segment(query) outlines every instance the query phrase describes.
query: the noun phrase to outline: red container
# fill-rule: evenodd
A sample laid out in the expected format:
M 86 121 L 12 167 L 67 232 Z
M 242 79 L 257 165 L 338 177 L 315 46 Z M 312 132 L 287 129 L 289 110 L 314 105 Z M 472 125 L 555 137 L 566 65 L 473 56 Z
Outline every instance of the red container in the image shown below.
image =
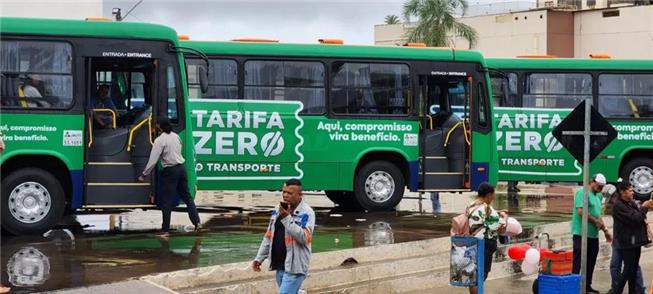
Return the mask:
M 541 266 L 541 273 L 545 274 L 554 275 L 564 275 L 571 274 L 572 270 L 573 258 L 573 250 L 558 250 L 552 251 L 548 249 L 541 249 L 541 260 L 540 258 Z

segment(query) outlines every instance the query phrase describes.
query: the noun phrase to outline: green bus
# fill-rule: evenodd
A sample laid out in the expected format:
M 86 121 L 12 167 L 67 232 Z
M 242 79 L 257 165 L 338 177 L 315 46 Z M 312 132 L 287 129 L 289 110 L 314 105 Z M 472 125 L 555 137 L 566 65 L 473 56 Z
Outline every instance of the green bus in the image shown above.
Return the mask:
M 205 53 L 209 59 L 208 92 L 201 93 L 196 73 L 207 71 L 203 60 L 190 55 L 186 58 L 192 131 L 195 139 L 196 170 L 199 189 L 276 190 L 282 185 L 282 180 L 291 177 L 301 178 L 307 190 L 324 190 L 330 199 L 341 206 L 359 206 L 368 210 L 385 210 L 394 208 L 402 198 L 407 187 L 411 191 L 469 191 L 484 181 L 496 182 L 494 137 L 489 79 L 483 57 L 477 52 L 446 49 L 366 46 L 348 46 L 340 44 L 286 44 L 255 39 L 227 42 L 182 41 L 180 45 Z M 454 115 L 451 105 L 464 105 L 463 115 Z
M 496 111 L 494 116 L 497 126 L 497 138 L 499 158 L 499 180 L 510 181 L 551 182 L 582 182 L 582 167 L 551 134 L 552 129 L 576 106 L 584 99 L 591 98 L 594 106 L 619 132 L 618 136 L 590 165 L 591 173 L 601 172 L 605 174 L 609 181 L 616 182 L 619 177 L 632 183 L 638 198 L 649 198 L 653 189 L 653 102 L 653 61 L 648 60 L 527 58 L 487 59 L 488 67 L 503 72 L 493 77 L 493 98 Z
M 480 53 L 429 48 L 390 48 L 362 46 L 270 44 L 235 42 L 180 42 L 174 29 L 158 25 L 91 20 L 86 21 L 15 18 L 0 18 L 0 130 L 7 147 L 0 158 L 2 178 L 2 229 L 15 234 L 38 233 L 55 226 L 65 212 L 93 209 L 156 208 L 156 174 L 143 184 L 135 181 L 148 159 L 157 117 L 168 116 L 182 139 L 192 189 L 279 190 L 285 178 L 301 178 L 308 190 L 327 190 L 329 196 L 342 205 L 358 204 L 369 210 L 392 209 L 402 199 L 406 186 L 412 191 L 470 191 L 483 181 L 496 182 L 496 155 L 489 76 Z M 451 105 L 465 105 L 463 118 L 452 114 Z
M 42 232 L 56 225 L 64 213 L 83 209 L 154 208 L 155 178 L 150 178 L 145 184 L 134 181 L 142 171 L 150 152 L 155 118 L 167 114 L 173 123 L 175 130 L 186 143 L 191 141 L 189 110 L 186 106 L 187 91 L 184 58 L 178 46 L 178 35 L 173 29 L 158 25 L 138 23 L 125 23 L 97 20 L 67 20 L 12 18 L 0 18 L 0 102 L 1 116 L 0 127 L 6 148 L 0 159 L 2 178 L 2 229 L 15 234 L 24 234 Z M 92 105 L 98 86 L 107 86 L 114 107 Z M 95 124 L 94 118 L 102 116 L 110 122 L 103 127 Z M 184 148 L 184 157 L 193 159 L 193 148 Z M 194 182 L 194 169 L 191 163 L 187 169 Z

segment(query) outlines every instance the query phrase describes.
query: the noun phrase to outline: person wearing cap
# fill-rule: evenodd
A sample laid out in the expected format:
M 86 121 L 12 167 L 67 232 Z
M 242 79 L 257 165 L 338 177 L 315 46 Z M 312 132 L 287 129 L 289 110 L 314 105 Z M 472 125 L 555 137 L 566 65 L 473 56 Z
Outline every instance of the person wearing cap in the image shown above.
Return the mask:
M 167 117 L 162 117 L 157 120 L 157 128 L 161 134 L 154 141 L 148 162 L 143 172 L 138 178 L 138 182 L 145 182 L 145 177 L 149 175 L 160 159 L 163 167 L 159 180 L 162 184 L 161 194 L 157 196 L 162 197 L 162 231 L 158 236 L 164 238 L 169 237 L 171 213 L 173 206 L 173 198 L 176 194 L 180 195 L 181 200 L 186 203 L 190 220 L 195 227 L 195 231 L 201 230 L 201 225 L 199 215 L 193 199 L 190 194 L 188 186 L 188 179 L 184 164 L 185 160 L 181 154 L 182 144 L 180 137 L 172 131 L 171 123 Z
M 37 75 L 27 75 L 26 81 L 24 86 L 23 87 L 23 92 L 25 97 L 37 98 L 41 98 L 43 96 L 40 92 L 37 87 L 38 87 L 41 81 L 40 82 L 40 77 Z
M 612 236 L 605 225 L 601 217 L 602 205 L 602 191 L 607 182 L 603 174 L 599 173 L 593 176 L 589 184 L 588 199 L 588 219 L 587 242 L 587 273 L 586 293 L 600 293 L 591 287 L 593 274 L 599 250 L 599 231 L 603 231 L 608 242 L 612 242 Z M 573 236 L 573 263 L 572 272 L 576 274 L 580 273 L 581 265 L 582 219 L 583 211 L 583 202 L 584 188 L 581 188 L 576 191 L 574 198 L 574 205 L 572 213 L 571 231 Z

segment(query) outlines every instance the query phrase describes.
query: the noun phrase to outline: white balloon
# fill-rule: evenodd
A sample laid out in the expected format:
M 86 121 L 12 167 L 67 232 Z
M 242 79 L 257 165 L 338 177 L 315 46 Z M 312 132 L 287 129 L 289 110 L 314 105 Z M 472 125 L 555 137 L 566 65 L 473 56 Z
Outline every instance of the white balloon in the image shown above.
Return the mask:
M 531 275 L 537 273 L 539 268 L 538 264 L 534 264 L 523 261 L 521 267 L 522 272 L 526 275 Z
M 524 261 L 527 263 L 533 264 L 537 265 L 539 263 L 540 259 L 540 254 L 539 250 L 532 248 L 531 248 L 527 250 L 526 253 Z

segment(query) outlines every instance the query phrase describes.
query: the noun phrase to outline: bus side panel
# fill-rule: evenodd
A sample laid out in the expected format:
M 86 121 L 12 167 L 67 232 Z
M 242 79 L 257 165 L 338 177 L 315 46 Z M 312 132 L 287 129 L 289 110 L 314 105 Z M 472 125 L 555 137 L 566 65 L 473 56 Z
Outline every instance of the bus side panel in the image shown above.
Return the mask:
M 600 172 L 604 173 L 609 181 L 615 181 L 619 178 L 620 167 L 628 163 L 625 162 L 627 154 L 634 150 L 642 150 L 645 154 L 647 149 L 650 158 L 653 151 L 653 146 L 651 143 L 653 140 L 653 122 L 638 120 L 625 121 L 611 121 L 611 123 L 618 132 L 617 138 L 607 146 L 604 150 L 595 160 L 592 164 L 592 171 L 599 172 L 597 164 L 600 164 Z
M 0 164 L 15 156 L 47 155 L 61 160 L 68 169 L 72 180 L 72 189 L 73 195 L 66 195 L 71 197 L 73 209 L 81 207 L 83 196 L 83 178 L 84 144 L 86 136 L 84 132 L 84 116 L 71 114 L 53 114 L 2 113 L 2 120 L 0 126 L 5 144 L 5 151 L 0 158 Z M 39 168 L 38 162 L 34 167 Z M 68 183 L 61 183 L 65 186 Z
M 569 113 L 570 109 L 506 108 L 498 106 L 495 110 L 495 119 L 497 123 L 497 147 L 499 155 L 499 180 L 506 181 L 530 181 L 575 182 L 582 181 L 582 167 L 571 155 L 553 136 L 551 132 Z
M 401 150 L 405 154 L 410 154 L 409 161 L 417 161 L 418 145 L 417 134 L 419 127 L 417 122 L 406 121 L 349 119 L 330 119 L 317 115 L 298 115 L 303 106 L 300 102 L 239 100 L 197 100 L 190 101 L 192 129 L 199 189 L 208 190 L 220 189 L 229 190 L 279 190 L 286 179 L 300 178 L 306 190 L 353 190 L 353 181 L 357 160 L 365 155 L 364 151 L 372 148 Z

